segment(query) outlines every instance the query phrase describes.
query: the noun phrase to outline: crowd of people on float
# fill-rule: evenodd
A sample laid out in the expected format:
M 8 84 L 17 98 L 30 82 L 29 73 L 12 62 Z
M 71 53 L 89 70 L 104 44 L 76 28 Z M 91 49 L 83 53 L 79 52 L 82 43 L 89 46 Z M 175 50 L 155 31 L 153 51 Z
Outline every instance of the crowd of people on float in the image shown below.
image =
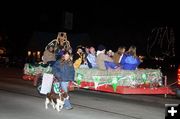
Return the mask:
M 57 39 L 55 39 L 47 45 L 47 46 L 42 57 L 43 63 L 52 66 L 52 71 L 55 77 L 57 77 L 60 83 L 61 88 L 66 92 L 68 92 L 68 85 L 69 81 L 73 81 L 74 79 L 75 70 L 79 68 L 95 68 L 101 70 L 122 70 L 120 69 L 127 70 L 136 70 L 142 61 L 136 54 L 136 47 L 134 46 L 130 46 L 128 50 L 126 52 L 126 47 L 122 46 L 119 47 L 115 53 L 111 50 L 107 51 L 105 46 L 101 44 L 97 47 L 97 51 L 94 46 L 86 47 L 80 45 L 76 47 L 75 52 L 76 53 L 72 53 L 72 49 L 70 45 L 70 43 L 67 39 L 67 34 L 64 32 L 60 32 L 58 35 Z M 65 108 L 68 109 L 72 109 L 72 107 L 69 100 L 68 99 L 65 103 Z
M 82 68 L 96 68 L 100 70 L 114 70 L 112 69 L 118 70 L 122 69 L 127 70 L 136 70 L 142 61 L 141 57 L 138 57 L 136 54 L 136 47 L 132 45 L 132 47 L 131 45 L 127 51 L 125 46 L 120 46 L 115 53 L 111 50 L 106 51 L 106 47 L 103 45 L 99 45 L 97 49 L 97 50 L 94 49 L 96 48 L 92 46 L 88 48 L 86 46 L 86 51 L 85 53 L 84 47 L 80 46 L 77 47 L 76 52 L 73 56 L 73 64 L 75 69 Z
M 72 62 L 75 69 L 82 68 L 96 68 L 102 70 L 116 69 L 116 70 L 120 69 L 129 70 L 136 70 L 142 61 L 141 57 L 138 57 L 136 54 L 136 46 L 131 45 L 127 51 L 125 46 L 120 46 L 115 53 L 111 50 L 109 50 L 107 51 L 105 46 L 103 45 L 102 44 L 97 47 L 97 51 L 96 48 L 94 46 L 86 47 L 80 45 L 76 47 L 75 52 L 76 53 L 72 53 L 72 49 L 68 40 L 67 41 L 67 37 L 66 33 L 62 32 L 64 33 L 58 34 L 58 38 L 49 43 L 45 49 L 42 59 L 44 64 L 49 64 L 47 65 L 53 66 L 54 63 L 64 55 L 64 52 L 68 52 L 70 53 Z

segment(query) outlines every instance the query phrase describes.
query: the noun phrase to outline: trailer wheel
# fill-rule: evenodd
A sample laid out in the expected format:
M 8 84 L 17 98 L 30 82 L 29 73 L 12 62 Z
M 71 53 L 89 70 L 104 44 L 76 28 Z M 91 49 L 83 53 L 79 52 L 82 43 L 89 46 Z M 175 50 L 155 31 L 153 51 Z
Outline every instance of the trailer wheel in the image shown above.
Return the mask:
M 180 89 L 176 89 L 176 97 L 179 98 L 180 98 Z
M 42 85 L 38 85 L 37 88 L 38 93 L 40 94 L 41 88 Z
M 42 95 L 44 95 L 40 93 L 42 84 L 42 76 L 38 78 L 36 90 L 37 90 L 38 94 Z

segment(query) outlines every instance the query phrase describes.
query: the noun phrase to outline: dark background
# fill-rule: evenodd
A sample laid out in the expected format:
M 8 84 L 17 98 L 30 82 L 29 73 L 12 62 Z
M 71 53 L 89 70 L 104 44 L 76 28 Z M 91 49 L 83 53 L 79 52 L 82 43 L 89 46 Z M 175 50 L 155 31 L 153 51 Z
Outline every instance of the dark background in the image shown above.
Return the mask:
M 127 48 L 131 45 L 137 45 L 138 53 L 141 54 L 146 55 L 147 39 L 153 28 L 160 27 L 164 27 L 173 28 L 175 36 L 175 43 L 176 61 L 179 61 L 179 48 L 178 44 L 179 36 L 179 29 L 178 25 L 179 19 L 178 17 L 179 13 L 179 8 L 177 3 L 173 2 L 167 2 L 163 1 L 159 2 L 152 1 L 136 2 L 129 1 L 126 3 L 119 1 L 114 0 L 114 1 L 107 0 L 107 1 L 100 0 L 92 1 L 76 1 L 64 1 L 52 2 L 48 1 L 36 2 L 35 1 L 14 3 L 13 2 L 1 4 L 0 13 L 1 16 L 0 21 L 1 36 L 5 39 L 0 43 L 5 45 L 12 55 L 25 56 L 34 33 L 37 32 L 46 32 L 50 34 L 41 46 L 40 50 L 43 50 L 45 45 L 54 38 L 56 38 L 58 32 L 63 31 L 67 32 L 71 38 L 74 34 L 88 34 L 87 39 L 82 40 L 82 38 L 78 41 L 85 45 L 91 44 L 95 46 L 99 44 L 103 44 L 109 49 L 116 50 L 118 46 L 123 45 L 127 47 Z M 64 28 L 64 12 L 69 12 L 73 14 L 73 28 L 70 30 Z M 38 44 L 35 48 L 39 48 Z M 156 49 L 158 50 L 158 46 Z

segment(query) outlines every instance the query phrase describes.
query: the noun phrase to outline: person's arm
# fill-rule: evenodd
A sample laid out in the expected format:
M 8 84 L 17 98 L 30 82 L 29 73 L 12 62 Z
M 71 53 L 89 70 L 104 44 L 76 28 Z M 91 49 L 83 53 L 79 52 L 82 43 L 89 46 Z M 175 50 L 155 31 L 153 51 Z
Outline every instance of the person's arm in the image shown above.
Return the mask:
M 75 60 L 74 64 L 73 64 L 75 69 L 79 68 L 81 64 L 82 60 L 80 57 L 79 59 Z
M 61 73 L 60 68 L 61 68 L 60 65 L 59 61 L 56 61 L 52 67 L 52 71 L 55 77 L 58 78 L 59 81 L 61 79 L 60 74 Z
M 136 60 L 137 58 L 137 66 L 139 66 L 141 62 L 141 61 L 137 56 Z
M 88 54 L 87 59 L 87 63 L 89 68 L 92 68 L 92 62 L 93 64 L 92 58 L 90 54 Z
M 110 57 L 104 54 L 104 58 L 103 56 L 104 61 L 114 62 L 112 61 L 114 60 Z
M 124 65 L 126 62 L 125 63 L 126 55 L 124 54 L 121 59 L 120 64 L 120 65 Z
M 46 64 L 47 64 L 47 59 L 48 55 L 47 51 L 48 50 L 44 51 L 43 56 L 43 63 Z
M 69 70 L 70 75 L 69 73 L 69 79 L 70 81 L 74 81 L 75 73 L 75 71 L 73 65 L 69 67 L 70 72 Z

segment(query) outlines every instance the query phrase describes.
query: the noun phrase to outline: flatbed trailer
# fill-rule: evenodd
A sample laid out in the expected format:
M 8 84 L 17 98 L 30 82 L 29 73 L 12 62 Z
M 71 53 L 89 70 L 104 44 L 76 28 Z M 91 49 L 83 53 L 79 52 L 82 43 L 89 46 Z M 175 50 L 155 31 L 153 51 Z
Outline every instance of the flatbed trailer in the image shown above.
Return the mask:
M 167 77 L 162 75 L 162 73 L 160 69 L 139 69 L 134 71 L 120 70 L 105 70 L 92 69 L 84 68 L 80 68 L 76 70 L 75 71 L 75 81 L 78 85 L 78 88 L 105 92 L 109 93 L 124 94 L 135 94 L 156 95 L 175 95 L 176 93 L 167 83 L 168 78 Z M 47 72 L 51 72 L 51 71 L 50 67 L 46 67 L 49 69 L 47 69 L 39 65 L 40 66 L 35 66 L 29 65 L 31 64 L 26 64 L 24 68 L 24 74 L 23 79 L 26 80 L 31 80 L 34 82 L 33 85 L 37 86 L 37 81 L 40 73 Z M 74 89 L 74 84 L 70 83 L 69 88 L 72 92 Z
M 78 69 L 76 72 L 76 81 L 79 85 L 80 88 L 85 89 L 93 90 L 111 93 L 124 94 L 137 94 L 156 95 L 154 94 L 174 95 L 176 94 L 173 90 L 168 84 L 167 86 L 167 76 L 163 76 L 160 70 L 161 69 L 141 69 L 134 71 L 127 71 L 123 70 L 117 71 L 99 71 L 95 69 Z M 89 75 L 89 77 L 87 76 L 85 75 Z

